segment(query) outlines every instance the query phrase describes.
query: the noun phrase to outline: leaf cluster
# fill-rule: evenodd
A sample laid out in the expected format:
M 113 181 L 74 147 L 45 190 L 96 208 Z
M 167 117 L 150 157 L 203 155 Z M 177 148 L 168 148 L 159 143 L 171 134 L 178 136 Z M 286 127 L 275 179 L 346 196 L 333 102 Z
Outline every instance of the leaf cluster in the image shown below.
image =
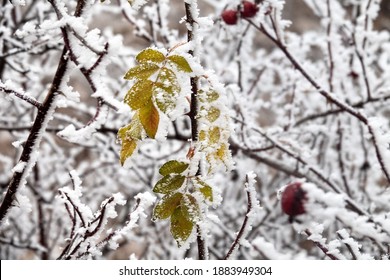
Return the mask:
M 189 192 L 188 186 L 192 184 L 203 196 L 203 198 L 211 202 L 213 199 L 212 188 L 197 176 L 192 177 L 185 174 L 190 164 L 181 161 L 171 160 L 162 165 L 159 172 L 163 177 L 157 182 L 153 189 L 153 191 L 164 195 L 160 201 L 155 206 L 153 214 L 153 220 L 159 220 L 170 219 L 171 233 L 179 246 L 189 238 L 196 223 L 200 218 L 200 209 L 198 200 L 194 195 Z
M 120 159 L 122 165 L 134 152 L 137 146 L 137 142 L 146 136 L 153 139 L 155 138 L 159 127 L 160 119 L 160 114 L 167 114 L 175 109 L 178 96 L 181 90 L 176 73 L 178 71 L 186 73 L 191 73 L 192 69 L 184 56 L 176 55 L 166 55 L 161 51 L 151 48 L 147 48 L 139 53 L 136 57 L 137 65 L 129 70 L 123 78 L 134 81 L 133 85 L 125 96 L 124 101 L 135 113 L 130 123 L 119 130 L 118 135 L 122 144 Z

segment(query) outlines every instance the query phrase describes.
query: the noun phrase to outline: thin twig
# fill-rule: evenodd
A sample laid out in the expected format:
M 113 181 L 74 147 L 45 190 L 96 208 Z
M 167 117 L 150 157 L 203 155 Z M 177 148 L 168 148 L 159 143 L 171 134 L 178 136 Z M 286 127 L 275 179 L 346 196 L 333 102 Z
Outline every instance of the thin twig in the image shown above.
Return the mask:
M 376 137 L 371 126 L 367 117 L 363 114 L 339 99 L 332 93 L 326 90 L 309 74 L 292 54 L 284 43 L 276 38 L 275 38 L 266 30 L 262 24 L 258 26 L 251 21 L 247 19 L 254 27 L 268 37 L 283 52 L 288 59 L 293 65 L 318 92 L 329 102 L 335 105 L 339 108 L 347 112 L 361 122 L 366 125 L 371 136 L 374 145 L 376 156 L 381 168 L 384 175 L 390 184 L 390 171 L 387 169 L 380 151 Z
M 34 98 L 23 93 L 20 93 L 10 89 L 8 89 L 2 86 L 0 86 L 0 91 L 1 91 L 7 94 L 13 95 L 29 103 L 39 109 L 42 109 L 43 105 Z
M 323 253 L 331 259 L 334 260 L 338 260 L 340 259 L 333 254 L 329 253 L 329 250 L 324 246 L 320 243 L 316 241 L 312 241 Z M 307 229 L 304 231 L 307 236 L 309 237 L 313 234 Z
M 232 245 L 226 255 L 224 259 L 226 260 L 230 259 L 231 256 L 233 252 L 237 249 L 240 244 L 240 242 L 244 235 L 245 231 L 247 227 L 249 217 L 248 216 L 248 215 L 252 210 L 253 209 L 252 200 L 251 194 L 249 190 L 247 190 L 247 211 L 243 222 L 239 232 L 238 233 Z M 246 184 L 249 184 L 249 179 L 247 175 L 246 180 Z

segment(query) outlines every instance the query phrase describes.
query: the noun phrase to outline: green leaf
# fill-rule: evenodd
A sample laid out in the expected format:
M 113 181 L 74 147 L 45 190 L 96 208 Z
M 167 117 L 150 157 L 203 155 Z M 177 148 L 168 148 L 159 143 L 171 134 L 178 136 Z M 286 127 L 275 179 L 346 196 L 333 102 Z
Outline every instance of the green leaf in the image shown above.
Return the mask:
M 136 57 L 136 60 L 141 63 L 142 62 L 153 62 L 160 63 L 164 61 L 166 59 L 164 54 L 157 50 L 151 49 L 152 48 L 147 48 L 139 53 Z
M 157 109 L 155 107 L 152 101 L 150 99 L 150 102 L 139 110 L 139 115 L 140 121 L 146 133 L 149 137 L 154 139 L 158 129 L 159 123 L 159 113 Z
M 200 179 L 196 177 L 195 179 L 196 183 L 200 185 L 199 191 L 202 193 L 205 198 L 211 202 L 213 202 L 213 194 L 211 186 L 210 186 L 206 183 Z
M 183 172 L 188 168 L 189 164 L 187 163 L 174 160 L 171 160 L 162 165 L 160 169 L 159 168 L 159 173 L 164 176 L 168 175 L 172 173 L 176 173 L 178 174 Z
M 181 206 L 178 206 L 174 211 L 171 217 L 171 232 L 174 238 L 178 244 L 178 246 L 181 246 L 188 238 L 191 234 L 193 229 L 194 223 L 183 213 L 182 208 Z
M 130 106 L 133 110 L 136 110 L 141 108 L 148 104 L 151 100 L 151 99 L 153 92 L 153 82 L 149 80 L 141 80 L 136 83 L 133 86 L 128 92 L 126 96 L 125 97 L 124 102 Z
M 182 56 L 176 55 L 171 55 L 166 58 L 176 65 L 178 69 L 184 72 L 191 73 L 192 71 L 192 70 L 189 64 L 186 59 Z
M 135 150 L 137 146 L 137 141 L 129 138 L 124 138 L 126 139 L 122 140 L 122 146 L 120 154 L 120 160 L 122 166 L 128 158 L 132 155 Z
M 180 193 L 176 192 L 176 193 L 164 196 L 156 205 L 153 212 L 153 220 L 161 219 L 161 220 L 169 218 L 172 214 L 178 205 L 179 205 L 182 198 L 182 193 Z
M 136 66 L 132 68 L 125 74 L 124 79 L 130 80 L 134 79 L 138 79 L 143 80 L 147 79 L 152 75 L 157 72 L 160 68 L 157 64 L 153 63 L 149 63 L 147 62 Z
M 167 194 L 176 190 L 180 188 L 183 184 L 185 180 L 185 176 L 179 175 L 168 175 L 166 176 L 165 176 L 157 182 L 153 189 L 154 192 L 163 194 Z
M 183 215 L 187 217 L 187 219 L 193 222 L 196 222 L 198 219 L 199 221 L 200 213 L 199 205 L 195 197 L 189 194 L 185 194 L 182 199 L 180 203 L 180 204 L 182 208 Z
M 213 106 L 208 110 L 208 112 L 206 118 L 211 122 L 213 122 L 217 120 L 219 118 L 220 114 L 220 110 L 217 108 Z

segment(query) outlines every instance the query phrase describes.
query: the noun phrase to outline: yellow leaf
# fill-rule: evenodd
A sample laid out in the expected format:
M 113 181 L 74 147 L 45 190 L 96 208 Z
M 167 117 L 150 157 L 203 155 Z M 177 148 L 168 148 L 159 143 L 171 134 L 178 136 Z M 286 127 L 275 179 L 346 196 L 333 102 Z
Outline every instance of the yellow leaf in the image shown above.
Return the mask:
M 215 91 L 211 91 L 207 92 L 207 101 L 210 103 L 216 101 L 219 97 L 219 93 Z
M 204 141 L 206 138 L 206 132 L 203 130 L 202 129 L 199 133 L 198 137 L 199 139 L 199 141 Z
M 141 124 L 139 119 L 138 114 L 135 114 L 132 119 L 130 123 L 127 126 L 120 128 L 118 132 L 118 136 L 122 139 L 124 139 L 124 137 L 128 137 L 132 139 L 136 139 L 141 140 L 142 138 L 142 132 L 143 128 Z
M 154 139 L 158 129 L 159 123 L 159 114 L 152 101 L 150 100 L 144 107 L 140 108 L 139 113 L 140 121 L 146 133 L 149 137 Z
M 132 68 L 125 74 L 124 79 L 130 80 L 134 79 L 138 79 L 143 80 L 147 79 L 152 75 L 157 72 L 160 68 L 157 64 L 153 63 L 146 62 Z
M 191 73 L 192 71 L 192 70 L 189 64 L 186 59 L 182 56 L 176 55 L 172 55 L 167 57 L 167 59 L 171 61 L 171 62 L 175 64 L 178 69 L 184 72 Z
M 125 97 L 124 102 L 130 106 L 133 110 L 136 110 L 141 108 L 148 104 L 150 101 L 151 103 L 151 98 L 153 93 L 152 88 L 153 90 L 153 82 L 149 80 L 141 80 L 136 83 L 133 86 L 128 92 L 126 96 Z
M 205 198 L 211 202 L 213 201 L 213 194 L 211 186 L 210 186 L 206 183 L 197 177 L 195 179 L 195 183 L 196 183 L 201 186 L 199 189 L 199 190 L 203 195 Z
M 124 139 L 126 140 L 122 140 L 122 148 L 120 154 L 120 160 L 122 166 L 125 163 L 126 159 L 130 157 L 133 153 L 137 146 L 137 141 L 132 139 Z
M 211 122 L 213 122 L 217 120 L 219 118 L 220 114 L 220 110 L 217 108 L 213 106 L 208 110 L 206 118 Z
M 220 135 L 220 129 L 219 127 L 215 127 L 209 130 L 209 140 L 210 144 L 214 144 L 219 142 L 218 141 L 220 140 L 221 133 Z
M 139 53 L 136 57 L 136 60 L 141 63 L 142 62 L 153 62 L 160 63 L 164 61 L 165 59 L 165 55 L 162 53 L 160 51 L 149 48 L 147 48 Z

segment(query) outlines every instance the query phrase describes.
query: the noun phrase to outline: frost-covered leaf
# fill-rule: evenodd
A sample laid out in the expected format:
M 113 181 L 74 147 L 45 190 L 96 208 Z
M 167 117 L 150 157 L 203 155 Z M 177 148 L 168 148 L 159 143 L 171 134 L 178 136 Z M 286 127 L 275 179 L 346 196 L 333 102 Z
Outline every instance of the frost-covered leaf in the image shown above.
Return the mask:
M 159 51 L 154 49 L 148 48 L 139 53 L 136 57 L 136 59 L 139 63 L 146 62 L 153 62 L 160 63 L 164 61 L 165 59 L 165 55 Z
M 202 180 L 197 177 L 195 178 L 195 182 L 201 186 L 199 189 L 199 190 L 203 195 L 205 198 L 211 202 L 213 202 L 213 192 L 211 186 L 210 186 Z
M 220 129 L 219 127 L 215 127 L 209 130 L 209 141 L 212 145 L 213 144 L 217 143 L 220 139 L 221 134 L 220 133 Z
M 208 121 L 212 122 L 216 121 L 219 117 L 221 112 L 220 111 L 219 109 L 213 106 L 208 110 L 207 115 L 206 117 Z
M 163 194 L 167 194 L 176 190 L 180 188 L 183 184 L 185 180 L 185 176 L 181 175 L 167 175 L 158 181 L 153 189 L 154 192 Z
M 199 205 L 195 197 L 189 194 L 184 194 L 180 204 L 182 208 L 183 215 L 186 216 L 187 219 L 194 222 L 198 220 L 200 216 L 200 210 Z
M 119 129 L 118 134 L 118 135 L 120 138 L 129 137 L 133 139 L 136 139 L 141 140 L 142 137 L 142 133 L 143 129 L 139 119 L 138 114 L 135 114 L 132 119 L 130 123 L 126 126 Z
M 159 123 L 159 113 L 157 109 L 155 107 L 152 101 L 151 101 L 146 105 L 139 109 L 139 115 L 140 121 L 146 133 L 149 137 L 154 139 L 156 135 L 158 129 Z
M 199 141 L 204 141 L 206 138 L 206 131 L 202 130 L 201 130 L 198 135 Z
M 176 193 L 167 195 L 162 198 L 156 205 L 153 212 L 153 218 L 154 220 L 161 219 L 161 220 L 169 218 L 172 214 L 178 205 L 179 205 L 183 195 L 181 194 L 183 193 Z
M 209 103 L 216 101 L 219 97 L 219 93 L 214 90 L 205 91 L 203 90 L 199 90 L 198 93 L 200 98 L 202 102 Z
M 177 95 L 182 90 L 177 80 L 175 73 L 171 70 L 167 68 L 162 68 L 162 69 L 158 77 L 158 81 L 155 83 L 153 91 L 156 97 L 156 104 L 162 112 L 167 113 L 172 110 L 176 107 Z
M 192 70 L 190 66 L 186 59 L 182 56 L 176 55 L 171 55 L 173 56 L 169 56 L 166 58 L 176 65 L 178 69 L 184 72 L 191 73 L 192 71 Z
M 176 74 L 170 69 L 166 67 L 162 67 L 158 77 L 158 82 L 160 82 L 164 85 L 162 87 L 168 92 L 172 94 L 173 94 L 180 88 L 178 84 Z
M 217 151 L 215 155 L 216 155 L 216 156 L 219 160 L 224 161 L 226 156 L 227 156 L 228 152 L 229 152 L 227 147 L 224 143 Z
M 194 226 L 193 222 L 184 214 L 181 206 L 178 206 L 174 211 L 171 217 L 171 232 L 179 247 L 180 246 L 188 239 L 188 238 L 191 234 Z
M 148 104 L 151 100 L 152 95 L 153 93 L 152 88 L 153 90 L 153 82 L 149 80 L 141 80 L 134 84 L 132 88 L 130 89 L 125 97 L 124 102 L 130 106 L 133 110 L 136 110 L 141 108 Z
M 122 138 L 122 146 L 120 154 L 120 161 L 122 165 L 125 163 L 126 159 L 130 157 L 134 152 L 137 146 L 137 141 L 129 138 L 125 138 L 124 141 Z
M 176 173 L 178 174 L 183 172 L 188 168 L 189 164 L 187 163 L 174 160 L 172 160 L 163 164 L 159 170 L 159 173 L 164 176 L 168 175 L 172 173 Z
M 216 101 L 219 97 L 219 93 L 215 91 L 212 90 L 212 91 L 207 92 L 206 98 L 209 103 Z
M 157 72 L 160 68 L 157 64 L 146 62 L 148 63 L 143 63 L 132 68 L 125 74 L 124 79 L 130 80 L 133 79 L 138 79 L 143 80 L 147 79 L 152 75 Z

